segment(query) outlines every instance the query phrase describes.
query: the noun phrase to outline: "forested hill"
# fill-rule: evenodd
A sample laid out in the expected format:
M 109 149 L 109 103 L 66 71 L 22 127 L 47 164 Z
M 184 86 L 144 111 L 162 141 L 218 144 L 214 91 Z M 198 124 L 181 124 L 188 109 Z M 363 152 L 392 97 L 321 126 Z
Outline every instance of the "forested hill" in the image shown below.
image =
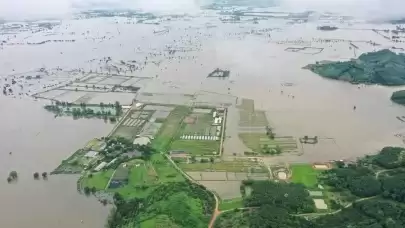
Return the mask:
M 401 85 L 405 85 L 405 54 L 397 54 L 387 49 L 363 54 L 357 59 L 349 61 L 337 62 L 321 63 L 311 64 L 305 67 L 306 68 L 323 77 L 338 80 L 347 81 L 353 83 L 378 84 L 390 86 Z
M 398 104 L 405 105 L 405 90 L 399 90 L 401 91 L 397 91 L 392 94 L 391 99 L 394 102 Z

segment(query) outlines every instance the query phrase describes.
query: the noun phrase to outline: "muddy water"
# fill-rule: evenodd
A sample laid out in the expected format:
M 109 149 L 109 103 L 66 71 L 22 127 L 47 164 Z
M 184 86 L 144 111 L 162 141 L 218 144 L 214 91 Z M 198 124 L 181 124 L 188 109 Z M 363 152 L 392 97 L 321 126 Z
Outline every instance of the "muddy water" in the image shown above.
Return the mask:
M 141 90 L 151 92 L 181 94 L 192 94 L 202 90 L 227 94 L 229 89 L 230 95 L 254 99 L 256 108 L 267 111 L 268 119 L 278 135 L 301 137 L 305 135 L 334 139 L 334 144 L 317 148 L 306 147 L 303 155 L 279 157 L 272 159 L 278 161 L 322 161 L 332 159 L 352 158 L 375 152 L 385 145 L 403 145 L 402 141 L 393 135 L 405 132 L 405 125 L 395 118 L 405 115 L 405 108 L 391 103 L 389 99 L 391 92 L 397 89 L 378 86 L 357 86 L 346 83 L 324 79 L 301 67 L 322 60 L 347 60 L 367 51 L 372 51 L 377 48 L 361 42 L 355 44 L 361 48 L 355 54 L 347 42 L 333 43 L 318 43 L 316 39 L 349 39 L 359 41 L 372 40 L 382 45 L 378 49 L 394 45 L 368 30 L 341 30 L 330 32 L 316 31 L 317 23 L 291 25 L 282 20 L 261 21 L 257 26 L 251 23 L 233 24 L 222 24 L 215 18 L 193 18 L 191 22 L 181 21 L 162 22 L 161 26 L 138 24 L 125 24 L 126 19 L 95 19 L 80 21 L 66 21 L 52 32 L 67 39 L 77 39 L 77 43 L 6 47 L 0 51 L 0 74 L 6 75 L 14 69 L 23 72 L 42 67 L 82 68 L 95 71 L 100 66 L 87 61 L 109 56 L 116 60 L 143 60 L 150 53 L 161 53 L 167 51 L 168 47 L 191 49 L 196 51 L 178 52 L 174 59 L 166 60 L 160 56 L 154 60 L 165 60 L 159 66 L 152 64 L 133 74 L 137 76 L 158 77 Z M 5 178 L 0 190 L 1 207 L 0 220 L 1 227 L 29 227 L 33 225 L 43 227 L 102 227 L 108 210 L 94 200 L 76 194 L 76 176 L 51 176 L 48 181 L 33 181 L 32 172 L 51 171 L 64 158 L 91 138 L 106 135 L 112 127 L 98 120 L 82 120 L 74 121 L 68 118 L 54 119 L 52 114 L 45 112 L 37 102 L 1 98 L 2 109 L 0 117 L 4 120 L 0 132 L 3 137 L 0 154 L 0 174 Z M 301 47 L 303 42 L 307 46 L 325 48 L 320 54 L 312 55 L 284 51 L 289 47 Z M 231 70 L 231 79 L 225 80 L 206 79 L 207 75 L 217 67 Z M 21 175 L 17 184 L 7 184 L 5 180 L 10 170 L 16 170 Z M 226 143 L 229 155 L 240 150 L 241 144 L 232 138 Z M 252 29 L 275 28 L 270 37 L 251 34 Z M 170 33 L 162 35 L 154 35 L 153 30 L 160 30 L 168 25 Z M 351 28 L 369 28 L 375 26 L 366 24 L 346 25 Z M 227 128 L 232 131 L 228 136 L 237 137 L 237 127 Z M 216 24 L 216 28 L 206 28 L 205 23 Z M 279 44 L 297 40 L 303 41 L 293 44 Z M 281 86 L 286 82 L 295 84 L 290 87 Z M 17 38 L 25 38 L 28 34 L 20 34 Z M 211 96 L 217 103 L 220 96 Z M 37 40 L 46 39 L 35 34 Z M 378 25 L 382 28 L 391 28 L 387 25 Z M 73 31 L 77 35 L 66 35 Z M 238 121 L 230 119 L 236 126 Z M 13 155 L 8 155 L 8 151 L 13 151 Z M 100 40 L 105 35 L 108 39 Z M 353 111 L 354 104 L 358 108 Z
M 266 110 L 271 124 L 278 135 L 292 135 L 298 137 L 315 135 L 322 138 L 333 138 L 336 144 L 321 148 L 306 148 L 302 156 L 295 156 L 279 157 L 272 159 L 279 161 L 322 161 L 332 159 L 350 159 L 369 153 L 374 153 L 383 146 L 392 145 L 403 145 L 402 141 L 393 134 L 404 133 L 405 125 L 396 119 L 396 116 L 402 116 L 405 112 L 405 108 L 392 103 L 389 99 L 392 92 L 401 88 L 390 88 L 379 86 L 359 86 L 322 78 L 307 70 L 300 69 L 302 66 L 322 60 L 347 60 L 355 57 L 346 44 L 332 44 L 331 46 L 312 42 L 311 45 L 317 47 L 325 47 L 324 51 L 317 55 L 309 55 L 297 53 L 289 53 L 282 50 L 287 47 L 299 45 L 280 45 L 272 43 L 256 42 L 252 38 L 248 45 L 238 45 L 238 51 L 234 51 L 237 59 L 247 59 L 248 64 L 234 64 L 240 76 L 235 81 L 232 90 L 240 96 L 251 98 L 256 101 L 256 108 Z M 287 37 L 291 40 L 306 37 L 310 40 L 324 35 L 304 25 L 288 29 L 278 36 L 279 40 L 283 40 Z M 364 39 L 364 32 L 340 31 L 335 33 L 335 38 L 352 39 L 357 35 L 357 40 Z M 222 45 L 222 49 L 231 49 L 235 46 L 229 43 Z M 293 87 L 287 87 L 280 86 L 285 82 L 295 83 Z M 372 51 L 373 47 L 365 47 L 361 52 Z M 369 35 L 369 39 L 375 38 L 379 42 L 384 42 L 378 37 L 374 37 Z M 353 106 L 358 108 L 353 112 Z M 334 36 L 329 34 L 329 38 Z
M 3 107 L 0 116 L 3 121 L 0 131 L 2 137 L 0 155 L 0 175 L 2 179 L 0 183 L 0 226 L 12 228 L 45 227 L 59 227 L 64 228 L 81 227 L 102 228 L 110 208 L 102 206 L 96 199 L 78 194 L 76 190 L 76 181 L 79 176 L 71 175 L 55 175 L 49 176 L 48 180 L 33 180 L 33 172 L 50 172 L 64 159 L 77 149 L 85 145 L 86 141 L 94 137 L 100 137 L 107 134 L 113 125 L 106 124 L 101 120 L 73 120 L 69 118 L 55 118 L 52 114 L 45 111 L 40 103 L 29 100 L 18 100 L 0 97 L 0 103 Z M 12 169 L 18 172 L 18 182 L 8 184 L 6 179 Z

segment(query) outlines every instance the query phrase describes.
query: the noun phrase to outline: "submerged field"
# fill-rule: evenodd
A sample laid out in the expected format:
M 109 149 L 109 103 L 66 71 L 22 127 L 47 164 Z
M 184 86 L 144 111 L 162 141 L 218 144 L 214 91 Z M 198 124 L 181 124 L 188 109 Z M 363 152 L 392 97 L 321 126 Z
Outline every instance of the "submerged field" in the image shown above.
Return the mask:
M 259 133 L 253 132 L 251 133 L 239 133 L 239 137 L 243 143 L 255 153 L 266 154 L 270 154 L 271 150 L 274 150 L 278 148 L 283 152 L 297 152 L 297 143 L 295 138 L 289 136 L 283 137 L 276 137 L 272 139 L 264 133 Z

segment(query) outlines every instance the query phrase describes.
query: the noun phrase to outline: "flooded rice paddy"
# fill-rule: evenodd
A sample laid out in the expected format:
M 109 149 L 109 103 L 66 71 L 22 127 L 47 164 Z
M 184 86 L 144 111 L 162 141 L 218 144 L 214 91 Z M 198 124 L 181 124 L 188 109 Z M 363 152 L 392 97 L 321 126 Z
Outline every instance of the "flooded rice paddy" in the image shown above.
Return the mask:
M 316 30 L 320 22 L 292 23 L 288 18 L 260 20 L 257 24 L 247 20 L 236 23 L 221 22 L 215 11 L 208 11 L 194 17 L 184 16 L 162 20 L 155 24 L 137 23 L 137 19 L 119 17 L 76 20 L 65 20 L 53 28 L 33 33 L 29 28 L 0 33 L 0 40 L 6 41 L 0 46 L 0 85 L 7 88 L 6 95 L 0 97 L 2 126 L 0 132 L 3 138 L 0 154 L 0 173 L 4 180 L 0 185 L 1 199 L 0 227 L 18 228 L 31 227 L 103 227 L 108 210 L 92 198 L 87 198 L 76 193 L 76 176 L 50 176 L 48 181 L 34 181 L 31 175 L 35 172 L 51 171 L 64 159 L 92 138 L 105 136 L 114 127 L 99 120 L 57 118 L 43 109 L 42 105 L 52 100 L 91 104 L 120 102 L 129 105 L 135 99 L 141 102 L 172 104 L 229 106 L 224 157 L 240 155 L 248 149 L 238 138 L 238 100 L 245 98 L 253 100 L 255 110 L 265 111 L 266 118 L 276 135 L 298 137 L 319 136 L 320 144 L 302 146 L 301 156 L 287 155 L 267 159 L 269 163 L 296 161 L 302 162 L 325 161 L 333 159 L 349 159 L 375 152 L 385 145 L 403 145 L 401 135 L 405 133 L 405 125 L 395 117 L 405 115 L 405 108 L 392 103 L 389 99 L 392 92 L 399 89 L 379 86 L 359 86 L 337 81 L 328 80 L 302 68 L 308 64 L 326 60 L 346 60 L 357 57 L 362 53 L 385 48 L 403 48 L 404 44 L 390 42 L 371 28 L 390 29 L 392 25 L 384 24 L 374 25 L 356 21 L 344 21 L 332 20 L 327 23 L 340 23 L 341 29 L 327 32 Z M 206 77 L 216 68 L 230 70 L 230 77 L 225 79 Z M 16 170 L 20 176 L 17 183 L 7 184 L 6 177 L 11 170 Z M 75 40 L 75 42 L 43 42 L 48 40 Z M 31 95 L 46 99 L 35 102 Z M 133 88 L 140 89 L 134 93 Z

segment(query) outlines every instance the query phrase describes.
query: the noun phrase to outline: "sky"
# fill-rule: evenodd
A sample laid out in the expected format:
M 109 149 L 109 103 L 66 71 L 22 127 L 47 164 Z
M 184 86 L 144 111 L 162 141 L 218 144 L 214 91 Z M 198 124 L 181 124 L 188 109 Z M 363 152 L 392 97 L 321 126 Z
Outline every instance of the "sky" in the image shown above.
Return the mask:
M 194 10 L 198 10 L 199 6 L 202 2 L 212 1 L 214 0 L 0 0 L 0 18 L 9 19 L 35 19 L 47 17 L 54 17 L 61 18 L 69 16 L 77 8 L 87 9 L 96 8 L 120 8 L 135 9 L 140 8 L 149 11 L 165 11 L 188 12 Z M 357 15 L 365 19 L 395 19 L 405 17 L 405 0 L 277 0 L 281 2 L 281 6 L 290 9 L 297 11 L 313 10 L 318 11 L 335 11 L 349 15 Z

